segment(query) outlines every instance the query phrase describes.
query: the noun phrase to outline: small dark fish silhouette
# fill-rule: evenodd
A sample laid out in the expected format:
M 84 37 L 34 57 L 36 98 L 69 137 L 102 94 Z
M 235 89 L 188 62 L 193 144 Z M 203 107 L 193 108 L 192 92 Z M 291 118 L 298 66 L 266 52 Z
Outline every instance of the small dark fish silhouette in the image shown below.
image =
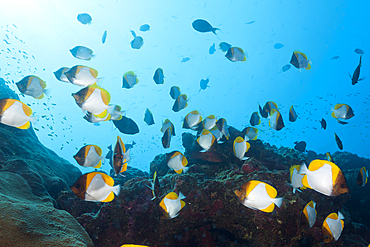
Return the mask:
M 205 79 L 206 80 L 202 79 L 201 78 L 200 84 L 200 88 L 199 93 L 201 90 L 205 90 L 208 86 L 209 88 L 208 84 L 209 82 L 209 78 Z
M 102 40 L 102 44 L 105 44 L 107 35 L 107 30 L 105 30 L 104 34 L 103 32 Z
M 77 19 L 80 23 L 85 24 L 83 25 L 90 24 L 92 20 L 92 19 L 90 15 L 86 13 L 80 13 L 82 14 L 78 14 Z
M 305 152 L 306 150 L 306 145 L 307 145 L 305 141 L 301 141 L 299 142 L 294 142 L 294 144 L 296 144 L 294 148 L 294 149 L 299 151 L 301 152 Z
M 354 52 L 361 55 L 364 54 L 363 50 L 358 48 L 354 50 Z
M 290 64 L 286 64 L 288 65 L 284 65 L 282 68 L 282 71 L 285 72 L 291 68 L 291 65 Z
M 275 49 L 282 49 L 280 48 L 284 47 L 284 45 L 280 43 L 276 43 L 274 46 Z
M 330 59 L 332 60 L 336 60 L 340 58 L 339 56 L 335 56 Z
M 323 120 L 319 121 L 321 125 L 321 126 L 325 131 L 327 126 L 326 120 L 322 118 L 322 119 Z
M 116 126 L 121 133 L 128 134 L 135 134 L 139 133 L 139 129 L 136 123 L 130 118 L 128 118 L 124 116 L 123 115 L 121 120 L 113 120 L 114 125 Z
M 350 76 L 352 81 L 352 85 L 354 85 L 358 83 L 358 81 L 360 81 L 364 79 L 364 78 L 359 79 L 360 71 L 361 65 L 362 67 L 361 62 L 362 56 L 361 54 L 359 63 L 352 76 L 352 77 Z
M 334 131 L 335 137 L 335 139 L 339 149 L 342 150 L 343 150 L 343 146 L 342 142 L 338 136 L 337 136 L 335 132 Z
M 207 32 L 212 32 L 217 35 L 215 31 L 217 30 L 221 30 L 219 28 L 215 28 L 211 26 L 212 25 L 205 20 L 199 19 L 198 19 L 194 21 L 193 20 L 192 26 L 196 31 L 204 33 Z

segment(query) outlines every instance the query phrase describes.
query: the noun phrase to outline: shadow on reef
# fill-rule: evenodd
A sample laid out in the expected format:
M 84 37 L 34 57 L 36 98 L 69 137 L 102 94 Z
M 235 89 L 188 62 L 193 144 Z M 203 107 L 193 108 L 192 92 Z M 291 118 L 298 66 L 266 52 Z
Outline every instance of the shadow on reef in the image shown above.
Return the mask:
M 337 197 L 328 197 L 309 189 L 293 194 L 292 189 L 289 185 L 289 167 L 315 158 L 289 148 L 271 146 L 258 140 L 250 141 L 251 147 L 246 155 L 250 157 L 247 161 L 241 161 L 232 154 L 232 141 L 241 133 L 230 126 L 230 140 L 216 146 L 214 150 L 204 153 L 199 153 L 200 148 L 196 142 L 196 137 L 188 133 L 183 133 L 183 144 L 190 168 L 186 173 L 178 174 L 168 168 L 165 153 L 155 157 L 150 166 L 150 176 L 129 167 L 127 177 L 113 176 L 116 184 L 121 184 L 123 188 L 121 194 L 110 203 L 101 203 L 85 202 L 75 198 L 71 191 L 67 191 L 58 201 L 60 206 L 72 214 L 86 230 L 96 246 L 119 246 L 125 243 L 133 243 L 154 246 L 321 246 L 324 240 L 321 229 L 323 221 L 328 214 L 339 210 L 345 215 L 345 229 L 337 242 L 324 246 L 368 246 L 370 239 L 369 223 L 366 208 L 358 205 L 366 205 L 369 186 L 359 187 L 355 182 L 359 168 L 370 164 L 369 160 L 361 158 L 349 153 L 339 152 L 331 155 L 344 173 L 351 192 Z M 281 208 L 276 208 L 271 214 L 253 210 L 241 205 L 233 191 L 249 180 L 258 180 L 268 183 L 277 189 L 279 197 L 285 197 Z M 182 192 L 185 196 L 186 205 L 175 219 L 168 220 L 161 219 L 162 213 L 158 204 L 163 197 L 171 191 Z M 300 229 L 301 211 L 311 199 L 317 203 L 317 220 L 313 227 L 307 230 Z M 156 170 L 159 177 L 161 191 L 159 198 L 152 200 L 152 192 L 148 187 Z

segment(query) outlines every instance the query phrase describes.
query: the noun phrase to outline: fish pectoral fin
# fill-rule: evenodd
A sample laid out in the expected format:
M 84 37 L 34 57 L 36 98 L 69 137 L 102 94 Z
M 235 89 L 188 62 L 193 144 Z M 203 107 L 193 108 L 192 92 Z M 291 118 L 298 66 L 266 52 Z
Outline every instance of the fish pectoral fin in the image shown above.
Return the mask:
M 361 78 L 357 81 L 361 81 L 365 79 L 367 77 L 362 77 L 364 78 Z

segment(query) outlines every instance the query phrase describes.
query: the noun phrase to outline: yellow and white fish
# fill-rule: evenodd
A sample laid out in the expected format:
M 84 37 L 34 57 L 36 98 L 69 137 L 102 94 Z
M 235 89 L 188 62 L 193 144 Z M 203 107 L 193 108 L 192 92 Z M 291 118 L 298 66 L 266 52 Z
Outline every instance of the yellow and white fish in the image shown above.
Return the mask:
M 214 143 L 216 139 L 210 131 L 206 129 L 203 129 L 200 135 L 197 139 L 198 144 L 204 149 L 200 152 L 205 152 L 209 150 L 212 146 Z
M 80 86 L 86 87 L 100 81 L 103 78 L 97 78 L 98 74 L 98 71 L 92 68 L 85 66 L 80 65 L 76 65 L 64 73 L 64 74 L 72 84 Z
M 231 61 L 233 62 L 240 61 L 246 61 L 246 57 L 244 52 L 243 49 L 242 49 L 238 47 L 230 47 L 225 56 L 227 58 Z
M 67 67 L 61 67 L 61 68 L 54 72 L 53 72 L 57 80 L 58 79 L 60 81 L 70 83 L 69 79 L 65 76 L 65 72 L 66 72 L 71 68 Z
M 171 219 L 176 217 L 179 215 L 179 211 L 185 206 L 185 202 L 181 200 L 185 198 L 187 198 L 180 192 L 178 196 L 175 192 L 171 192 L 165 196 L 162 200 L 159 205 L 165 212 L 169 219 Z
M 322 231 L 324 238 L 324 242 L 327 243 L 334 242 L 338 240 L 343 230 L 344 226 L 344 220 L 343 222 L 344 217 L 341 212 L 338 211 L 338 214 L 334 213 L 329 214 L 325 219 L 323 223 L 322 230 Z
M 20 92 L 26 95 L 32 96 L 33 97 L 37 99 L 42 99 L 46 93 L 47 96 L 49 93 L 49 89 L 44 89 L 46 88 L 46 84 L 43 80 L 36 76 L 31 75 L 33 76 L 28 76 L 24 77 L 21 81 L 17 82 L 16 84 Z
M 111 177 L 104 173 L 98 172 L 92 172 L 82 175 L 70 188 L 78 198 L 86 201 L 99 202 L 109 202 L 113 200 L 115 196 L 113 195 L 119 195 L 120 191 L 120 185 L 114 186 L 114 181 Z
M 209 130 L 210 130 L 215 126 L 216 126 L 217 119 L 216 118 L 214 115 L 210 115 L 204 119 L 202 123 L 203 123 L 203 128 Z
M 90 112 L 100 118 L 104 118 L 108 114 L 108 110 L 114 107 L 108 105 L 110 101 L 110 96 L 109 92 L 99 86 L 96 83 L 92 85 L 84 88 L 77 92 L 72 94 L 78 106 L 83 110 Z
M 277 190 L 269 184 L 259 181 L 255 180 L 251 180 L 243 184 L 239 190 L 235 190 L 234 192 L 242 204 L 247 207 L 255 210 L 259 210 L 265 212 L 272 212 L 276 206 L 280 207 L 283 201 L 283 198 L 276 198 L 277 194 Z
M 331 114 L 333 118 L 339 119 L 343 119 L 347 120 L 353 117 L 354 115 L 353 109 L 348 105 L 346 104 L 336 104 L 334 108 L 333 110 L 332 108 L 332 114 Z
M 209 130 L 215 138 L 218 144 L 219 143 L 220 144 L 224 142 L 222 140 L 221 142 L 222 134 L 218 128 L 219 127 L 215 126 L 213 128 Z
M 38 119 L 38 117 L 36 116 L 32 116 L 32 109 L 21 101 L 14 99 L 1 99 L 0 102 L 0 122 L 3 124 L 21 129 L 27 129 L 32 125 L 29 123 L 36 123 Z
M 306 187 L 314 190 L 328 196 L 338 196 L 345 193 L 350 192 L 346 184 L 345 178 L 342 172 L 339 167 L 335 164 L 329 161 L 325 160 L 319 160 L 317 159 L 312 161 L 309 165 L 308 170 L 305 164 L 302 164 L 300 168 L 299 173 L 303 175 L 302 184 Z
M 250 158 L 248 157 L 244 157 L 245 153 L 249 150 L 250 146 L 250 144 L 241 137 L 239 136 L 236 138 L 235 139 L 233 145 L 233 151 L 235 156 L 241 160 L 246 160 Z
M 270 112 L 269 122 L 269 126 L 275 130 L 279 131 L 280 130 L 285 126 L 281 115 L 279 111 L 275 109 L 272 109 Z
M 317 212 L 315 208 L 316 207 L 316 203 L 314 201 L 310 201 L 304 208 L 301 215 L 301 219 L 300 226 L 305 229 L 308 229 L 312 227 L 316 221 Z
M 310 70 L 311 68 L 312 61 L 306 58 L 308 57 L 303 53 L 298 51 L 294 51 L 290 62 L 292 65 L 299 69 L 304 68 L 307 70 Z
M 243 135 L 244 133 L 245 135 L 244 139 L 247 141 L 252 140 L 256 140 L 257 138 L 258 133 L 258 129 L 254 127 L 247 127 L 242 131 Z
M 186 158 L 181 152 L 177 151 L 174 151 L 170 153 L 167 153 L 167 165 L 177 173 L 180 174 L 183 172 L 185 173 L 189 168 L 190 167 L 187 167 L 188 162 Z
M 225 136 L 226 139 L 229 140 L 229 135 L 228 126 L 226 120 L 227 119 L 221 118 L 216 122 L 216 125 L 219 130 L 223 136 Z
M 165 133 L 167 128 L 171 127 L 172 129 L 172 135 L 175 136 L 175 131 L 173 123 L 168 119 L 166 119 L 162 124 L 162 128 L 159 130 L 163 133 Z
M 190 112 L 185 116 L 183 123 L 183 125 L 182 127 L 186 129 L 190 129 L 195 130 L 197 129 L 199 124 L 202 120 L 202 117 L 198 111 L 199 110 L 195 110 Z
M 122 140 L 118 135 L 117 137 L 117 141 L 113 151 L 112 161 L 112 165 L 116 175 L 120 174 L 127 170 L 127 163 L 129 162 L 130 158 L 130 149 L 126 150 L 125 144 L 124 144 Z
M 104 158 L 102 155 L 102 150 L 99 146 L 95 145 L 87 145 L 83 147 L 82 147 L 73 158 L 77 161 L 78 164 L 84 167 L 89 167 L 100 168 L 102 163 L 103 160 L 104 162 Z
M 294 195 L 296 190 L 303 192 L 299 189 L 305 189 L 304 185 L 302 184 L 302 180 L 304 176 L 305 175 L 300 174 L 299 171 L 301 166 L 300 165 L 290 166 L 290 184 L 293 188 L 293 191 Z

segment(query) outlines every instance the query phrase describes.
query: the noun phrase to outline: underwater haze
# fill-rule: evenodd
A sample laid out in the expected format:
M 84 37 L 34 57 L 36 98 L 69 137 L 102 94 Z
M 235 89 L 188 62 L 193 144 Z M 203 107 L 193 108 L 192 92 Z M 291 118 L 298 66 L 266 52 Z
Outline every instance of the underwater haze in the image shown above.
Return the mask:
M 119 134 L 125 144 L 137 143 L 132 147 L 130 166 L 148 172 L 150 163 L 156 155 L 178 150 L 183 153 L 181 136 L 182 132 L 196 132 L 182 128 L 183 119 L 190 111 L 199 110 L 204 118 L 211 114 L 227 120 L 227 124 L 241 130 L 250 124 L 250 115 L 271 100 L 278 105 L 285 127 L 278 131 L 269 126 L 269 119 L 261 118 L 261 124 L 254 126 L 259 129 L 258 138 L 273 145 L 293 148 L 296 141 L 306 141 L 306 149 L 319 153 L 339 151 L 334 132 L 341 138 L 344 150 L 369 159 L 369 110 L 370 96 L 368 55 L 370 35 L 368 31 L 369 15 L 369 4 L 361 0 L 262 1 L 81 1 L 13 0 L 0 2 L 1 31 L 0 77 L 4 78 L 12 89 L 19 94 L 22 102 L 29 104 L 40 120 L 33 126 L 40 141 L 59 155 L 77 166 L 85 173 L 93 169 L 79 166 L 73 157 L 82 146 L 92 143 L 101 147 L 105 156 L 109 144 L 114 146 Z M 120 105 L 126 117 L 133 119 L 138 125 L 140 132 L 133 135 L 122 134 L 110 120 L 94 124 L 83 119 L 84 114 L 71 95 L 83 88 L 57 80 L 53 73 L 62 67 L 70 67 L 82 65 L 96 69 L 102 79 L 98 84 L 110 93 L 111 103 Z M 35 75 L 44 80 L 51 91 L 49 96 L 39 99 L 21 94 L 15 84 L 28 75 Z M 330 115 L 336 104 L 348 104 L 356 114 L 343 125 Z M 174 102 L 169 93 L 172 86 L 178 86 L 188 98 L 188 106 L 178 112 L 171 110 Z M 230 61 L 219 47 L 221 41 L 242 49 L 246 57 L 245 61 Z M 176 134 L 171 140 L 170 149 L 163 148 L 161 127 L 164 119 L 170 119 L 174 125 Z M 294 51 L 304 53 L 312 64 L 310 70 L 296 68 L 290 62 Z M 84 46 L 90 48 L 95 56 L 89 61 L 78 59 L 68 51 L 76 46 Z M 140 81 L 129 90 L 122 87 L 122 76 L 132 70 Z M 198 19 L 205 20 L 217 30 L 213 32 L 198 32 L 191 24 Z M 359 51 L 363 52 L 361 70 L 358 83 L 352 85 L 351 79 L 360 59 Z M 164 84 L 156 84 L 152 78 L 157 68 L 163 68 Z M 130 45 L 134 38 L 132 31 L 143 39 L 143 45 L 136 50 Z M 144 115 L 147 108 L 153 113 L 155 124 L 149 126 L 144 121 Z M 91 23 L 85 25 L 76 18 L 80 13 L 88 13 L 92 19 Z M 289 109 L 293 105 L 298 117 L 295 122 L 289 122 Z M 209 78 L 208 87 L 201 89 L 200 81 Z M 325 131 L 319 121 L 323 118 L 328 123 Z M 140 27 L 145 24 L 149 25 L 149 30 L 140 32 Z M 110 171 L 108 161 L 101 167 L 105 171 Z M 282 71 L 283 66 L 291 64 L 290 70 Z M 104 45 L 101 38 L 106 30 L 107 35 Z

